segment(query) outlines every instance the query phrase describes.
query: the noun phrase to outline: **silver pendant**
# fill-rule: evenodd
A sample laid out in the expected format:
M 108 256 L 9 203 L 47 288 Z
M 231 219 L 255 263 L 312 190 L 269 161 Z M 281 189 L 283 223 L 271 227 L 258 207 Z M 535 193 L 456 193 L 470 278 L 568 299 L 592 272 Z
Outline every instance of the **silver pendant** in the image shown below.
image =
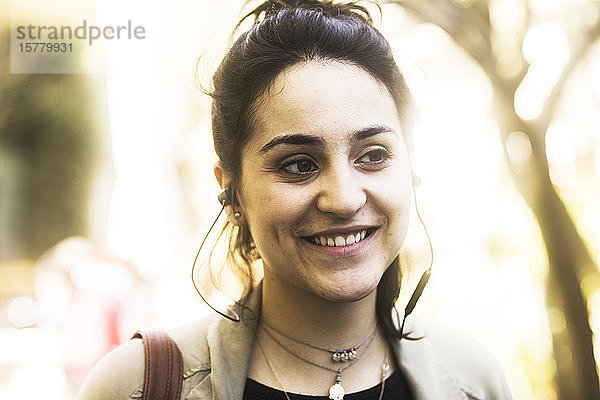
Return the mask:
M 343 400 L 344 395 L 345 393 L 344 389 L 339 381 L 335 381 L 337 382 L 331 386 L 329 390 L 329 399 L 334 400 Z

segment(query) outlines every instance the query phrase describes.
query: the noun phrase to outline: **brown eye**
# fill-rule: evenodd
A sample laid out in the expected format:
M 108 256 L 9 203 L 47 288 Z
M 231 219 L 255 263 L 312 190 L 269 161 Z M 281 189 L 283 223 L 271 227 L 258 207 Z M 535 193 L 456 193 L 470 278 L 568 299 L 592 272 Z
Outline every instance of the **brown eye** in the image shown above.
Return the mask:
M 312 163 L 311 162 L 306 160 L 302 160 L 297 163 L 297 168 L 299 172 L 304 173 L 311 171 L 312 167 Z
M 378 164 L 384 162 L 388 159 L 390 155 L 387 150 L 382 148 L 378 148 L 370 151 L 360 157 L 357 161 L 358 163 L 373 164 Z
M 291 162 L 284 166 L 283 169 L 287 173 L 300 175 L 307 174 L 311 173 L 317 169 L 317 167 L 314 162 L 309 159 L 300 159 Z

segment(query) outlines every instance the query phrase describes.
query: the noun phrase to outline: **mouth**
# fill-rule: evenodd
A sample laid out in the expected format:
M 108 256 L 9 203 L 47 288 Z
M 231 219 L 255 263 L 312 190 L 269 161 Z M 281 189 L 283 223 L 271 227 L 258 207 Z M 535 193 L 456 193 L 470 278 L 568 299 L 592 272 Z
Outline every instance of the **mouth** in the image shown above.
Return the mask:
M 344 247 L 356 244 L 369 237 L 378 228 L 371 228 L 367 229 L 364 229 L 352 232 L 331 234 L 327 235 L 321 235 L 305 237 L 303 239 L 320 246 L 325 247 Z

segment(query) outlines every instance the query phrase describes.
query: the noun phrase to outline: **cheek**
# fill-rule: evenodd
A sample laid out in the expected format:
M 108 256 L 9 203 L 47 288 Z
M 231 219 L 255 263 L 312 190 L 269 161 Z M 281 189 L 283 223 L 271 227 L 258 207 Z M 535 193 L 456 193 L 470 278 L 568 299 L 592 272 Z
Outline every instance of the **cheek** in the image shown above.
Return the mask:
M 286 184 L 269 183 L 256 180 L 254 186 L 262 188 L 245 197 L 244 209 L 247 214 L 247 223 L 257 246 L 263 252 L 279 249 L 278 243 L 293 235 L 294 228 L 303 217 L 310 206 L 310 194 Z
M 411 198 L 412 188 L 410 180 L 410 175 L 401 170 L 390 176 L 387 177 L 379 182 L 377 193 L 375 197 L 377 205 L 381 211 L 387 218 L 390 225 L 390 230 L 389 235 L 393 235 L 401 244 L 408 228 L 409 217 L 411 204 Z M 389 183 L 394 181 L 394 185 Z
M 411 181 L 411 177 L 407 167 L 402 164 L 389 169 L 386 173 L 379 176 L 372 186 L 373 194 L 377 196 L 378 200 L 386 210 L 392 214 L 397 214 L 406 212 L 410 205 L 410 200 L 412 188 Z

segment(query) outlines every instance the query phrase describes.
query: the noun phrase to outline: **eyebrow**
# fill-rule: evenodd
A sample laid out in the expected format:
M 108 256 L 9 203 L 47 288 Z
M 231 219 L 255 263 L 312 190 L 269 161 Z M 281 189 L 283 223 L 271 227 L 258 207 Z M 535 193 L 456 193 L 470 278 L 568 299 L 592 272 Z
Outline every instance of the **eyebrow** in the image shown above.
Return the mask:
M 311 135 L 305 134 L 288 134 L 276 137 L 263 146 L 259 151 L 259 153 L 263 153 L 267 151 L 276 146 L 284 144 L 297 145 L 310 145 L 314 146 L 321 145 L 325 145 L 324 139 L 318 136 Z
M 365 139 L 378 134 L 388 132 L 392 133 L 397 134 L 396 130 L 386 125 L 380 124 L 374 124 L 376 125 L 371 125 L 367 127 L 353 132 L 350 138 L 354 141 L 357 141 Z
M 320 136 L 299 133 L 297 134 L 288 134 L 276 137 L 263 146 L 262 146 L 258 153 L 264 153 L 277 146 L 282 144 L 295 145 L 324 146 L 326 141 Z M 357 141 L 362 140 L 381 133 L 390 132 L 396 134 L 398 133 L 389 126 L 377 124 L 366 127 L 352 132 L 350 139 L 354 142 Z

